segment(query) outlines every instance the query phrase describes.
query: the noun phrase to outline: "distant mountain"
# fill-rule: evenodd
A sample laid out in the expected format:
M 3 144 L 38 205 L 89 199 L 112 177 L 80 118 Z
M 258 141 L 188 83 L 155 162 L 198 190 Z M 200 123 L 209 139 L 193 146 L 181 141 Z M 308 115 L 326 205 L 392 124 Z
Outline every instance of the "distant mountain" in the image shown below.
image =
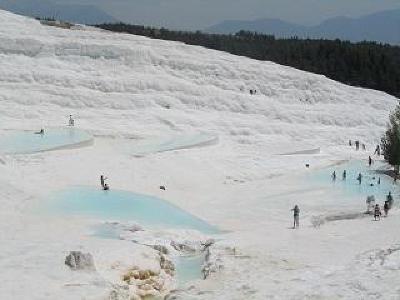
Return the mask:
M 205 30 L 206 32 L 217 33 L 235 33 L 241 30 L 255 31 L 261 33 L 272 34 L 278 37 L 290 37 L 297 36 L 303 38 L 320 38 L 349 40 L 354 42 L 366 40 L 394 44 L 400 44 L 400 9 L 380 12 L 354 19 L 345 17 L 340 17 L 329 19 L 316 26 L 304 26 L 287 22 L 277 19 L 262 19 L 251 21 L 226 21 L 210 27 Z
M 0 9 L 7 10 L 19 14 L 34 17 L 53 17 L 60 20 L 76 23 L 88 24 L 109 23 L 118 22 L 118 20 L 96 7 L 91 5 L 77 5 L 73 4 L 65 5 L 55 3 L 49 0 L 0 0 Z

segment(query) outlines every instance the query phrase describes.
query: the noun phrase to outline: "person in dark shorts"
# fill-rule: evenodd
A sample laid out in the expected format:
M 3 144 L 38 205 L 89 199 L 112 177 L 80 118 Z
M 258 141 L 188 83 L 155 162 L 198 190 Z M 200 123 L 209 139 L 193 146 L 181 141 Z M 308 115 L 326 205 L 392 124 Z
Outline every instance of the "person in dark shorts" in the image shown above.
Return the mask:
M 392 195 L 390 191 L 386 197 L 386 201 L 388 202 L 389 208 L 390 209 L 392 208 L 394 200 Z
M 299 228 L 299 218 L 300 210 L 298 206 L 299 205 L 295 205 L 295 207 L 291 210 L 293 211 L 294 221 L 293 228 Z
M 384 205 L 384 209 L 385 217 L 389 216 L 388 215 L 389 208 L 389 204 L 388 201 L 385 201 Z
M 375 222 L 376 220 L 380 220 L 381 214 L 381 210 L 379 204 L 376 204 L 374 210 L 374 218 Z

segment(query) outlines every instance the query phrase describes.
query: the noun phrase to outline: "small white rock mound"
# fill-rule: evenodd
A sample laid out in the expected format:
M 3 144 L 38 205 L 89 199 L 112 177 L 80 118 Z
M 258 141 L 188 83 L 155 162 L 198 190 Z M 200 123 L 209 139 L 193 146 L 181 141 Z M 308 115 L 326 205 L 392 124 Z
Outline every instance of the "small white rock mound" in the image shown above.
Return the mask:
M 66 256 L 65 263 L 68 266 L 73 270 L 94 270 L 96 269 L 94 263 L 93 256 L 89 253 L 83 253 L 80 251 L 70 251 L 69 255 Z

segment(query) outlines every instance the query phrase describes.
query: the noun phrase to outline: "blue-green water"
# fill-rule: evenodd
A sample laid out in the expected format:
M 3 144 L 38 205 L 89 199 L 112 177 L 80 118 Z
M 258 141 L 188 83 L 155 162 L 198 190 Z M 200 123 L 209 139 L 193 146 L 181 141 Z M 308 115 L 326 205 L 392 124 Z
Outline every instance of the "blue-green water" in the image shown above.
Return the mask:
M 10 133 L 0 136 L 0 153 L 7 154 L 25 154 L 53 150 L 62 147 L 69 146 L 90 141 L 94 138 L 89 133 L 72 127 L 68 128 L 46 129 L 44 134 L 37 134 L 33 131 L 22 131 Z
M 383 174 L 379 174 L 378 171 L 385 167 L 384 163 L 377 161 L 370 167 L 367 160 L 363 161 L 355 160 L 342 164 L 333 166 L 308 173 L 304 178 L 306 186 L 323 187 L 330 189 L 335 193 L 338 193 L 344 197 L 349 198 L 366 199 L 367 196 L 374 195 L 378 201 L 383 201 L 386 197 L 386 195 L 390 192 L 396 196 L 399 191 L 392 178 Z M 362 175 L 361 185 L 357 179 L 359 173 L 363 174 Z M 346 170 L 347 175 L 345 180 L 343 180 L 342 175 L 344 170 Z M 332 180 L 332 173 L 336 170 L 336 180 Z M 380 177 L 380 184 L 377 183 Z
M 91 235 L 97 237 L 104 239 L 119 239 L 119 235 L 121 231 L 122 230 L 120 230 L 111 224 L 100 224 L 102 225 L 97 225 L 92 228 L 93 231 Z
M 173 262 L 175 266 L 176 274 L 176 278 L 180 285 L 183 285 L 194 280 L 198 280 L 203 278 L 202 269 L 205 259 L 205 253 L 200 253 L 200 254 L 184 256 L 176 256 L 172 257 Z M 119 239 L 119 235 L 125 230 L 118 226 L 118 223 L 106 223 L 98 225 L 92 227 L 93 231 L 92 235 L 104 239 Z
M 202 275 L 201 269 L 205 259 L 205 256 L 202 252 L 202 254 L 191 256 L 180 256 L 175 258 L 174 261 L 176 272 L 177 281 L 181 284 L 184 284 L 191 281 L 198 280 L 203 278 L 203 273 Z
M 111 220 L 122 221 L 131 221 L 146 226 L 156 228 L 165 228 L 192 229 L 211 234 L 219 232 L 217 228 L 209 224 L 193 215 L 166 201 L 156 197 L 118 190 L 114 190 L 104 191 L 100 188 L 84 187 L 73 187 L 66 190 L 55 193 L 50 197 L 49 208 L 52 212 L 70 215 L 79 215 Z

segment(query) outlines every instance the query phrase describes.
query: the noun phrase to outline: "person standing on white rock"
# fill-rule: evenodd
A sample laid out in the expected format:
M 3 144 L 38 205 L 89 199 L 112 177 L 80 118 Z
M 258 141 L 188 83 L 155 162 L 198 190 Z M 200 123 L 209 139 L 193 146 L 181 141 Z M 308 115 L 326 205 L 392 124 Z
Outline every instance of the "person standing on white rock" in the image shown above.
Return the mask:
M 69 126 L 72 126 L 70 127 L 74 126 L 74 118 L 73 120 L 72 115 L 70 115 L 69 118 Z
M 299 218 L 300 210 L 298 206 L 299 205 L 295 205 L 295 206 L 291 211 L 295 212 L 294 213 L 294 223 L 293 228 L 296 229 L 294 228 L 299 228 Z
M 389 205 L 388 201 L 385 201 L 384 204 L 384 209 L 385 217 L 389 216 L 388 215 L 389 209 Z
M 377 145 L 374 153 L 375 154 L 378 156 L 380 156 L 381 151 L 380 150 L 380 145 Z
M 105 182 L 107 179 L 108 178 L 103 175 L 101 175 L 100 178 L 100 180 L 102 188 L 104 188 L 106 183 Z
M 379 204 L 376 204 L 374 210 L 374 219 L 375 221 L 380 220 L 381 214 L 381 210 Z

